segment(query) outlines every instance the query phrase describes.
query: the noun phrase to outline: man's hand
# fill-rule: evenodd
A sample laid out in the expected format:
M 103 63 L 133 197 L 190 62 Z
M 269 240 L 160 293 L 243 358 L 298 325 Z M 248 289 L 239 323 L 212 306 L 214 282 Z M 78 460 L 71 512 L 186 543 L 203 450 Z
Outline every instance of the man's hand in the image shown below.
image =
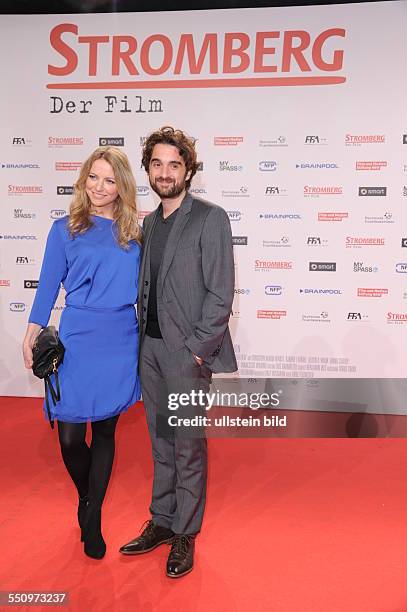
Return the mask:
M 193 356 L 198 365 L 201 366 L 203 363 L 203 359 L 194 354 L 193 355 Z

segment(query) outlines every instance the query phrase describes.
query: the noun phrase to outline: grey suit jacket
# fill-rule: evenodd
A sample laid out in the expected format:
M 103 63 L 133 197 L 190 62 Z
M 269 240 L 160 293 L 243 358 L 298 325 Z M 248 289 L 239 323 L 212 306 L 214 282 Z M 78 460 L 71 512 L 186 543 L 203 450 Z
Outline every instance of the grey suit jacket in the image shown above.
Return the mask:
M 186 346 L 196 355 L 200 356 L 213 373 L 237 371 L 237 365 L 228 325 L 234 294 L 234 269 L 232 237 L 229 219 L 223 208 L 187 194 L 180 207 L 169 236 L 164 253 L 157 282 L 157 303 L 158 319 L 163 339 L 169 351 L 174 352 Z M 150 241 L 160 207 L 145 218 L 143 225 L 144 239 L 139 282 L 138 310 L 141 347 L 145 332 L 150 283 Z

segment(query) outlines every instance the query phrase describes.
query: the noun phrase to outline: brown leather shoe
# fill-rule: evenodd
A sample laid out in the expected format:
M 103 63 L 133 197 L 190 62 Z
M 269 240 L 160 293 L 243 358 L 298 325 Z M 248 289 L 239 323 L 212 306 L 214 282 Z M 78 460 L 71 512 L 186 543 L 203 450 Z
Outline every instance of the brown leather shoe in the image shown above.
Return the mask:
M 168 559 L 166 573 L 168 577 L 174 578 L 178 578 L 192 571 L 193 567 L 193 563 L 195 543 L 195 536 L 191 535 L 175 535 L 170 553 Z
M 160 545 L 166 543 L 171 543 L 174 536 L 174 534 L 171 529 L 154 524 L 152 520 L 144 522 L 142 528 L 147 525 L 139 536 L 121 547 L 119 551 L 121 554 L 132 555 L 142 554 L 153 550 Z

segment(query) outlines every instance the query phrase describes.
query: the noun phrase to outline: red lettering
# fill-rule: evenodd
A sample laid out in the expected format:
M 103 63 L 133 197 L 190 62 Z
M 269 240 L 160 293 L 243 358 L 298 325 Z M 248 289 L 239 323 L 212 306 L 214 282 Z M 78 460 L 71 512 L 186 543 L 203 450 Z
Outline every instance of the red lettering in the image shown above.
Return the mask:
M 81 43 L 89 44 L 89 59 L 88 76 L 96 76 L 97 70 L 97 47 L 99 43 L 109 43 L 110 37 L 108 36 L 82 36 L 78 38 L 78 42 Z
M 196 57 L 194 43 L 192 34 L 182 34 L 180 38 L 177 56 L 174 70 L 174 74 L 180 74 L 186 51 L 187 55 L 190 74 L 200 74 L 206 56 L 209 48 L 209 72 L 215 75 L 218 71 L 218 58 L 217 37 L 217 33 L 209 33 L 205 35 L 199 55 L 198 60 Z
M 269 38 L 274 39 L 280 36 L 279 32 L 258 32 L 256 35 L 255 53 L 254 64 L 254 72 L 273 72 L 277 71 L 277 66 L 273 65 L 264 65 L 263 61 L 264 59 L 264 55 L 274 55 L 276 50 L 275 47 L 265 47 L 265 41 Z
M 315 40 L 312 51 L 312 56 L 315 66 L 321 70 L 328 71 L 334 71 L 342 69 L 344 50 L 335 50 L 333 54 L 333 58 L 331 63 L 325 62 L 322 58 L 322 47 L 328 38 L 335 36 L 345 37 L 345 30 L 341 28 L 332 28 L 321 33 Z
M 131 36 L 113 36 L 112 57 L 112 76 L 118 76 L 120 73 L 120 63 L 123 62 L 127 70 L 130 75 L 139 75 L 139 74 L 130 56 L 136 52 L 137 46 L 137 42 L 135 38 Z M 122 43 L 127 44 L 127 49 L 123 50 L 121 48 Z
M 250 44 L 250 37 L 244 33 L 225 33 L 224 49 L 223 72 L 226 73 L 237 73 L 245 71 L 250 65 L 250 56 L 245 52 L 248 48 Z M 236 55 L 240 61 L 239 65 L 235 66 L 232 66 L 232 59 Z M 234 42 L 236 40 L 240 43 L 238 48 L 234 48 Z
M 307 31 L 289 31 L 285 32 L 284 37 L 282 65 L 282 72 L 289 72 L 291 68 L 291 58 L 294 58 L 302 72 L 310 71 L 311 69 L 303 54 L 304 50 L 309 47 L 310 41 L 310 35 Z M 294 38 L 300 38 L 300 44 L 296 46 L 293 46 L 293 42 Z
M 66 62 L 65 66 L 57 67 L 59 66 L 48 65 L 48 73 L 52 75 L 63 76 L 70 74 L 75 70 L 78 64 L 78 59 L 77 55 L 61 38 L 62 34 L 66 32 L 70 32 L 77 35 L 78 31 L 78 27 L 73 24 L 65 23 L 57 26 L 52 29 L 50 35 L 50 42 L 52 47 L 61 55 L 65 58 Z
M 160 34 L 148 36 L 141 47 L 140 60 L 141 66 L 145 73 L 152 75 L 159 75 L 165 73 L 169 68 L 171 64 L 173 55 L 172 43 L 168 37 Z M 162 43 L 164 54 L 162 64 L 157 68 L 152 68 L 150 61 L 150 47 L 156 42 Z

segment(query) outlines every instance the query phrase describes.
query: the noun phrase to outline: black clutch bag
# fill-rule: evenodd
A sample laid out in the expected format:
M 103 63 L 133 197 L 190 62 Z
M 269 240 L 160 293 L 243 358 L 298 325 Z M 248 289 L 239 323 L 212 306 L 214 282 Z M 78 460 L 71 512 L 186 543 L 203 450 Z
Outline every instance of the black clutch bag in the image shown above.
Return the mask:
M 40 331 L 33 347 L 33 364 L 32 369 L 35 376 L 44 380 L 45 390 L 45 397 L 48 416 L 52 430 L 54 427 L 54 422 L 51 416 L 48 394 L 50 394 L 54 405 L 61 399 L 58 372 L 58 367 L 63 361 L 65 349 L 60 339 L 56 328 L 52 326 L 48 326 Z M 53 373 L 54 375 L 56 388 L 54 388 L 50 378 Z

